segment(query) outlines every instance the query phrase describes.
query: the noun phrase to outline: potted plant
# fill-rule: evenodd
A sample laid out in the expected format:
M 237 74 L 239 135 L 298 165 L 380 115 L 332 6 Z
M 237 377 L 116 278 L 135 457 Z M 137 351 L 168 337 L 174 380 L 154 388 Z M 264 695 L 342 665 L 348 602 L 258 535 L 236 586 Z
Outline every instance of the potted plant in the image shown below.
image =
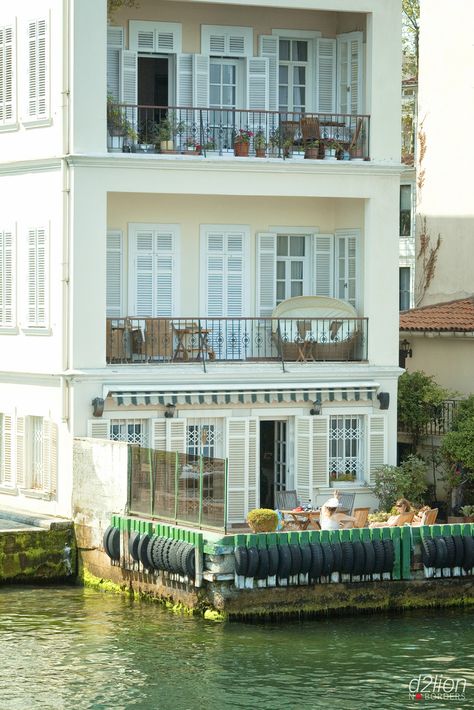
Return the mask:
M 304 159 L 317 159 L 319 156 L 319 148 L 320 144 L 319 140 L 311 140 L 306 142 L 305 147 Z
M 117 104 L 111 95 L 107 95 L 107 126 L 109 135 L 112 140 L 109 143 L 109 150 L 122 152 L 125 138 L 130 138 L 133 142 L 137 140 L 137 134 L 126 115 L 125 108 Z
M 278 156 L 281 143 L 281 134 L 278 127 L 270 132 L 268 143 L 270 150 L 270 154 L 273 158 Z
M 254 533 L 265 532 L 272 532 L 276 531 L 278 524 L 278 513 L 274 510 L 262 508 L 263 509 L 256 509 L 249 511 L 247 518 L 247 522 L 249 526 Z
M 251 131 L 244 129 L 239 129 L 234 138 L 234 152 L 235 156 L 240 157 L 247 157 L 249 154 L 250 143 L 250 139 L 253 137 L 253 133 Z
M 356 473 L 353 471 L 345 471 L 340 472 L 336 471 L 330 471 L 330 480 L 331 486 L 335 487 L 339 486 L 340 483 L 342 488 L 343 487 L 348 484 L 353 484 L 356 480 Z
M 460 512 L 462 513 L 463 517 L 463 522 L 470 523 L 474 523 L 474 505 L 465 505 L 460 508 Z
M 326 147 L 325 155 L 325 159 L 330 160 L 336 160 L 336 155 L 338 150 L 341 150 L 341 144 L 336 140 L 332 138 L 328 138 L 330 139 L 325 140 L 325 149 Z
M 256 157 L 266 157 L 266 149 L 267 145 L 264 133 L 260 130 L 255 134 L 254 141 L 254 145 Z
M 160 148 L 161 152 L 175 152 L 174 140 L 175 136 L 182 134 L 185 129 L 185 125 L 183 121 L 178 121 L 174 112 L 170 111 L 167 116 L 160 121 L 158 125 L 158 133 L 157 137 L 160 144 Z
M 192 138 L 188 138 L 185 142 L 185 149 L 187 154 L 198 155 L 200 155 L 202 151 L 202 146 L 193 139 Z
M 138 143 L 142 152 L 153 152 L 158 139 L 159 129 L 158 124 L 153 120 L 147 119 L 141 123 L 138 133 Z

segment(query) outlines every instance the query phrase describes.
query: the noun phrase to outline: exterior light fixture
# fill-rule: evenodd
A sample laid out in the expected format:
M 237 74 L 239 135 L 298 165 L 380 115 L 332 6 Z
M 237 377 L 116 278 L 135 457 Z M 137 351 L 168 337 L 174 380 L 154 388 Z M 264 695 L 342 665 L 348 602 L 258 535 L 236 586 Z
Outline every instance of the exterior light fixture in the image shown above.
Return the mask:
M 312 409 L 310 411 L 310 415 L 315 416 L 316 416 L 321 414 L 321 405 L 319 402 L 315 401 L 314 400 Z
M 164 415 L 165 418 L 173 418 L 175 414 L 176 408 L 175 409 L 175 404 L 172 403 L 168 403 L 165 410 Z
M 104 409 L 104 399 L 99 397 L 97 397 L 92 400 L 93 414 L 94 417 L 102 417 Z
M 406 339 L 404 339 L 404 340 L 400 342 L 399 348 L 400 354 L 403 358 L 412 357 L 412 350 L 410 342 Z
M 380 404 L 380 409 L 383 410 L 388 410 L 390 401 L 390 394 L 387 392 L 379 392 L 377 395 L 377 399 L 379 400 Z

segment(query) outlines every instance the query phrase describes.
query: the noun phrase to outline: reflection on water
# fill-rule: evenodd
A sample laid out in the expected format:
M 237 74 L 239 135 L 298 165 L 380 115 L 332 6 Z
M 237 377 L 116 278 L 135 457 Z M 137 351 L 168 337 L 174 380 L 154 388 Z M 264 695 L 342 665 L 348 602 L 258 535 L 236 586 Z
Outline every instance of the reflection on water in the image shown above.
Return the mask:
M 2 688 L 0 694 L 0 710 L 48 709 L 135 708 L 146 710 L 188 710 L 236 708 L 274 710 L 283 708 L 380 709 L 421 707 L 408 697 L 408 683 L 415 675 L 436 673 L 469 680 L 465 701 L 429 701 L 428 708 L 466 708 L 474 706 L 474 650 L 472 610 L 439 610 L 400 615 L 328 619 L 276 624 L 216 624 L 171 613 L 154 604 L 133 602 L 121 597 L 78 588 L 7 588 L 0 589 L 0 644 L 2 663 Z

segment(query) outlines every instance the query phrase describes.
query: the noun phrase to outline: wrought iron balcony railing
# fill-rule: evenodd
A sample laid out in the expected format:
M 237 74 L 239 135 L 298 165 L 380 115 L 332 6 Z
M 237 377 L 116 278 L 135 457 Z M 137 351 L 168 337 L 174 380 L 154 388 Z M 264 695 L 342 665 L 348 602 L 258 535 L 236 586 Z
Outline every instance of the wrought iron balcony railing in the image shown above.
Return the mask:
M 279 361 L 283 362 L 363 361 L 367 359 L 368 318 L 324 318 L 306 319 L 284 318 L 157 318 L 126 317 L 107 320 L 106 363 L 126 363 L 131 364 L 201 362 L 204 368 L 209 361 L 234 362 L 240 361 L 253 362 Z
M 421 433 L 425 436 L 442 436 L 451 431 L 453 420 L 459 404 L 459 400 L 449 399 L 438 405 L 433 407 L 429 421 L 423 427 Z M 400 422 L 397 429 L 401 433 L 410 433 L 410 429 Z
M 117 104 L 109 104 L 107 116 L 108 128 L 108 148 L 110 152 L 176 153 L 188 155 L 215 155 L 234 154 L 261 157 L 298 157 L 353 159 L 369 160 L 369 139 L 370 117 L 366 115 L 309 113 L 167 106 L 148 106 Z

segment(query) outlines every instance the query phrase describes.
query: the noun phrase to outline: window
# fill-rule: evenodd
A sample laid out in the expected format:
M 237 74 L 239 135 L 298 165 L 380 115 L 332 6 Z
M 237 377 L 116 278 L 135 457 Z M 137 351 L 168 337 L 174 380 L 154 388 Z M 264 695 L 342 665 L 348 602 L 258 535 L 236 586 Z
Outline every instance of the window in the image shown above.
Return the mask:
M 148 420 L 144 419 L 135 419 L 123 420 L 119 420 L 111 420 L 110 425 L 110 439 L 117 441 L 126 442 L 132 444 L 138 444 L 141 446 L 148 446 Z
M 352 482 L 363 479 L 362 443 L 363 439 L 363 419 L 359 416 L 342 416 L 330 416 L 329 443 L 329 472 L 331 481 Z
M 15 255 L 15 237 L 12 230 L 8 231 L 0 231 L 0 328 L 11 328 L 15 327 L 16 323 L 15 303 L 16 299 L 16 278 Z
M 48 324 L 48 282 L 47 278 L 48 256 L 47 231 L 43 228 L 33 229 L 28 231 L 27 245 L 28 251 L 28 289 L 27 322 L 28 327 L 46 328 Z
M 411 304 L 411 290 L 410 286 L 411 278 L 411 271 L 410 267 L 399 267 L 399 308 L 401 311 L 410 309 Z
M 52 494 L 56 493 L 57 481 L 57 427 L 55 423 L 40 416 L 28 416 L 26 417 L 17 417 L 16 426 L 16 482 L 18 486 L 24 487 L 28 490 Z
M 277 235 L 276 286 L 277 304 L 288 298 L 304 295 L 304 280 L 307 275 L 308 266 L 306 237 L 298 235 Z
M 30 120 L 39 120 L 48 118 L 49 112 L 49 90 L 48 43 L 47 22 L 44 18 L 28 22 L 28 89 L 27 118 Z
M 29 459 L 30 483 L 29 488 L 41 490 L 43 486 L 43 417 L 32 416 L 28 418 L 29 452 Z
M 308 41 L 304 40 L 290 39 L 279 39 L 279 111 L 302 112 L 306 111 L 307 99 L 306 95 L 308 79 Z
M 412 189 L 411 185 L 401 185 L 400 190 L 400 237 L 407 237 L 411 236 L 412 206 Z
M 0 27 L 0 126 L 5 125 L 14 124 L 16 120 L 16 94 L 15 61 L 16 49 L 14 39 L 14 28 L 11 26 Z
M 186 435 L 186 449 L 188 454 L 195 456 L 203 456 L 209 458 L 218 458 L 222 457 L 223 449 L 223 428 L 221 420 L 197 419 L 195 420 L 188 420 Z

